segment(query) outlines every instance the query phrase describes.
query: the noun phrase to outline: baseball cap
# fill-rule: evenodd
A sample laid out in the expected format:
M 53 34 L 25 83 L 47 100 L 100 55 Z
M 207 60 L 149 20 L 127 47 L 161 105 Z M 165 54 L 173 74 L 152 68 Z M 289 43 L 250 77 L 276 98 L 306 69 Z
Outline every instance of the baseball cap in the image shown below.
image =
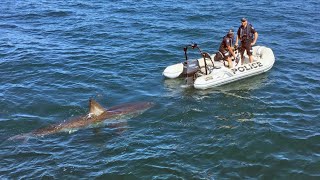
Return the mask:
M 233 29 L 229 29 L 228 34 L 233 34 L 234 33 Z
M 247 21 L 247 19 L 243 17 L 242 19 L 241 17 L 241 22 L 243 22 Z

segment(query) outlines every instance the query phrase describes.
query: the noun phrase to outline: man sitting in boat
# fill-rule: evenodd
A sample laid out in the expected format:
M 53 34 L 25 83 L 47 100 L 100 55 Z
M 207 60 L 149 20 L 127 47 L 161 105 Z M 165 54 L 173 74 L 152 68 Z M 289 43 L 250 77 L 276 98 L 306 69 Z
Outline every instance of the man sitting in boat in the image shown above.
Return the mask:
M 231 57 L 233 56 L 236 60 L 236 56 L 232 48 L 233 44 L 233 41 L 234 33 L 232 29 L 230 29 L 227 34 L 228 35 L 224 36 L 219 48 L 219 52 L 223 55 L 223 59 L 227 61 L 228 62 L 228 66 L 230 69 L 233 68 Z
M 246 18 L 242 18 L 241 21 L 241 25 L 238 30 L 237 33 L 236 42 L 236 46 L 238 46 L 238 41 L 240 38 L 241 42 L 241 46 L 240 50 L 241 58 L 241 64 L 245 63 L 244 62 L 244 51 L 246 50 L 248 57 L 249 55 L 249 60 L 251 64 L 253 61 L 252 51 L 252 47 L 256 42 L 258 37 L 258 33 L 257 32 L 251 24 L 249 24 Z

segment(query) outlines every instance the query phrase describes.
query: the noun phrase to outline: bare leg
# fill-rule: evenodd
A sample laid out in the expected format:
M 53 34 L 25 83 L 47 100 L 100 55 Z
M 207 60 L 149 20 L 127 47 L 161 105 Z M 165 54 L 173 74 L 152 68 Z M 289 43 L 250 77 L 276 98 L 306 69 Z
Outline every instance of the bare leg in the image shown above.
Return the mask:
M 241 65 L 245 64 L 244 63 L 244 54 L 241 54 Z
M 244 50 L 241 54 L 241 65 L 245 64 L 244 63 L 244 52 L 245 52 Z
M 251 56 L 253 55 L 249 56 L 250 63 L 254 62 L 253 61 L 253 56 Z
M 233 68 L 232 61 L 230 57 L 227 58 L 229 69 Z

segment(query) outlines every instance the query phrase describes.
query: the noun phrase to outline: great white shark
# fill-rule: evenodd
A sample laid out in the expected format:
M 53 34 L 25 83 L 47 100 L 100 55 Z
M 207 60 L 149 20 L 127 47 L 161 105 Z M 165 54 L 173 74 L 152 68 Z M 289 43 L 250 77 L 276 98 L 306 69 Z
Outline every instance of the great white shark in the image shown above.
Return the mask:
M 85 115 L 80 116 L 63 122 L 51 125 L 47 127 L 38 129 L 31 132 L 14 136 L 8 139 L 10 140 L 21 139 L 26 139 L 32 137 L 41 137 L 52 134 L 62 132 L 70 132 L 75 131 L 82 128 L 88 127 L 91 125 L 103 122 L 104 121 L 112 119 L 118 119 L 137 116 L 152 107 L 155 104 L 151 102 L 142 102 L 130 103 L 114 106 L 110 108 L 106 109 L 102 107 L 99 103 L 92 99 L 89 99 L 89 112 Z

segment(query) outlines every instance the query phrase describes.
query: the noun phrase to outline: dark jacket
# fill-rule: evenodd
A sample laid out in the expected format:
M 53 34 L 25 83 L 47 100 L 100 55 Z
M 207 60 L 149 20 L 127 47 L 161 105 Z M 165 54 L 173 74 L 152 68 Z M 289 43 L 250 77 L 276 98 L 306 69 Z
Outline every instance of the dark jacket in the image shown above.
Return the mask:
M 224 36 L 219 48 L 219 51 L 223 53 L 227 52 L 228 51 L 229 51 L 227 47 L 228 46 L 232 47 L 233 45 L 233 43 L 234 41 L 232 37 L 228 37 L 227 35 L 225 36 Z
M 253 40 L 253 35 L 254 35 L 256 31 L 252 25 L 248 23 L 246 27 L 240 26 L 237 32 L 237 34 L 239 38 L 242 41 L 240 42 L 251 41 Z

